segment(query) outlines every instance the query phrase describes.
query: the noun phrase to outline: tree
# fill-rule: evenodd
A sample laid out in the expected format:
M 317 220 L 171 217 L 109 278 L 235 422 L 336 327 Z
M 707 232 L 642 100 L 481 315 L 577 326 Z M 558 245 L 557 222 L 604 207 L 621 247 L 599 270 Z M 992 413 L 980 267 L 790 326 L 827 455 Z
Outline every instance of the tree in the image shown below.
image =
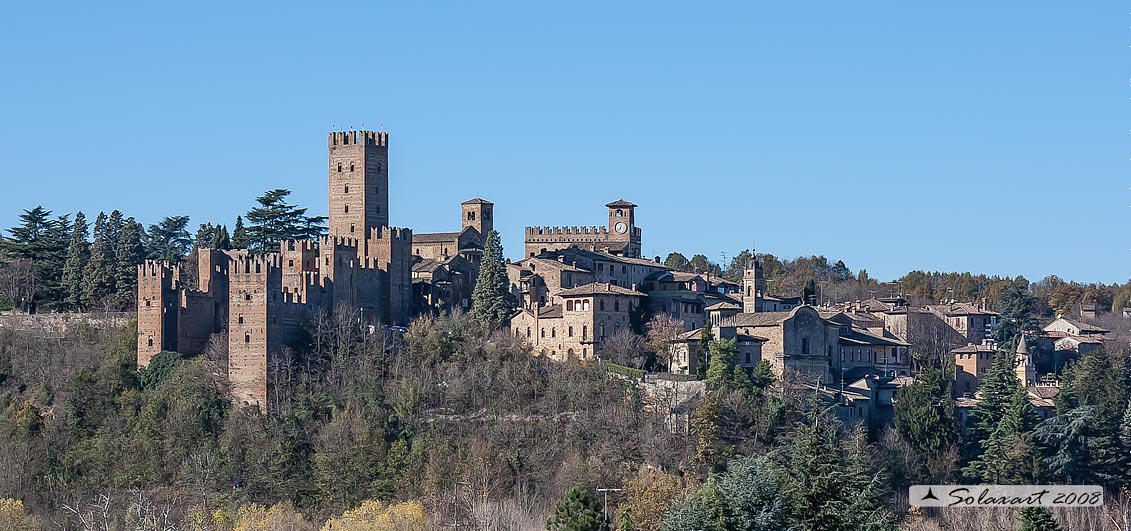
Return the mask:
M 501 240 L 497 231 L 492 230 L 487 236 L 481 261 L 479 265 L 479 274 L 472 295 L 472 305 L 469 313 L 471 318 L 475 322 L 485 331 L 493 331 L 502 327 L 509 319 L 513 308 L 509 291 Z
M 102 301 L 114 291 L 116 258 L 113 246 L 111 241 L 112 237 L 108 223 L 108 218 L 105 213 L 100 213 L 94 224 L 94 241 L 90 249 L 90 257 L 83 272 L 82 285 L 82 300 L 84 305 L 92 306 Z
M 811 278 L 805 282 L 802 295 L 803 304 L 816 305 L 817 302 L 815 281 Z
M 1036 300 L 1028 290 L 1028 282 L 1022 276 L 1009 283 L 1002 291 L 998 297 L 997 309 L 1001 315 L 992 333 L 992 337 L 999 346 L 1009 348 L 1023 334 L 1031 335 L 1040 332 L 1036 316 L 1038 312 Z
M 671 364 L 671 346 L 680 334 L 684 332 L 684 326 L 682 321 L 675 319 L 664 313 L 660 313 L 653 316 L 646 325 L 648 346 L 656 355 L 657 360 L 670 368 Z
M 289 503 L 281 503 L 268 508 L 256 504 L 240 507 L 237 511 L 232 531 L 276 531 L 280 530 L 293 531 L 313 531 L 314 527 Z
M 14 309 L 30 313 L 34 307 L 34 301 L 42 295 L 42 288 L 38 268 L 33 260 L 25 258 L 20 258 L 0 264 L 0 297 Z
M 65 304 L 67 308 L 78 308 L 81 304 L 82 298 L 83 274 L 89 259 L 90 245 L 88 240 L 89 231 L 84 213 L 80 211 L 75 214 L 71 239 L 68 246 L 66 262 L 63 269 L 62 282 L 65 295 Z
M 1123 475 L 1125 453 L 1120 447 L 1118 436 L 1112 433 L 1110 426 L 1103 418 L 1103 412 L 1101 406 L 1089 405 L 1075 408 L 1041 422 L 1033 433 L 1041 452 L 1042 480 L 1075 484 L 1094 484 L 1117 485 L 1126 479 Z
M 718 265 L 713 263 L 704 255 L 700 254 L 695 254 L 690 260 L 688 266 L 688 270 L 693 273 L 707 275 L 715 277 L 721 277 L 722 273 L 721 269 Z
M 735 359 L 737 352 L 735 338 L 721 339 L 711 341 L 708 345 L 710 356 L 709 366 L 706 372 L 706 380 L 708 387 L 716 389 L 731 388 L 734 382 L 732 378 L 736 364 Z
M 728 462 L 726 473 L 710 480 L 700 489 L 683 501 L 674 504 L 665 517 L 664 529 L 668 531 L 680 531 L 688 529 L 718 531 L 740 530 L 749 531 L 771 531 L 788 528 L 788 520 L 791 508 L 789 500 L 781 495 L 787 486 L 784 469 L 770 456 L 764 455 L 756 457 L 741 457 Z
M 950 381 L 944 378 L 940 369 L 932 367 L 924 370 L 912 385 L 899 389 L 894 408 L 895 424 L 899 432 L 926 461 L 926 465 L 933 478 L 944 482 L 947 478 L 938 476 L 937 471 L 941 469 L 940 461 L 945 460 L 948 452 L 960 443 L 960 430 L 956 406 L 951 392 Z
M 646 343 L 643 338 L 626 328 L 621 330 L 606 338 L 602 343 L 602 350 L 607 358 L 616 363 L 636 368 L 643 368 L 647 362 Z
M 226 225 L 224 226 L 217 226 L 210 243 L 209 247 L 213 249 L 226 250 L 232 249 L 232 242 Z
M 1037 418 L 1034 410 L 1029 402 L 1027 389 L 1017 385 L 1003 417 L 985 443 L 983 453 L 971 462 L 967 472 L 975 473 L 982 482 L 992 484 L 1029 484 L 1038 479 L 1038 473 L 1032 433 L 1037 424 Z
M 843 282 L 853 278 L 852 272 L 843 261 L 839 260 L 833 265 L 830 271 L 831 278 L 837 282 Z
M 418 502 L 407 502 L 385 505 L 377 500 L 366 500 L 359 507 L 346 511 L 339 517 L 330 519 L 322 526 L 322 531 L 424 531 L 429 528 L 423 506 Z
M 256 199 L 259 206 L 252 209 L 246 214 L 247 226 L 244 235 L 249 250 L 262 254 L 274 250 L 280 242 L 291 240 L 314 240 L 325 232 L 325 216 L 306 216 L 307 209 L 288 204 L 285 199 L 292 193 L 284 189 L 273 189 Z M 241 227 L 237 218 L 237 233 Z
M 36 524 L 33 518 L 25 511 L 22 501 L 6 498 L 0 498 L 0 531 L 38 531 L 40 528 Z
M 568 490 L 555 506 L 554 512 L 547 522 L 547 531 L 600 531 L 608 529 L 602 513 L 603 506 L 600 500 L 587 489 L 579 485 L 575 485 Z
M 71 237 L 71 226 L 69 215 L 62 215 L 51 218 L 52 212 L 38 206 L 31 210 L 25 210 L 20 217 L 21 224 L 9 230 L 10 237 L 3 242 L 12 257 L 25 258 L 34 261 L 39 277 L 42 299 L 51 306 L 57 308 L 64 305 L 65 296 L 62 285 L 62 276 Z M 37 301 L 27 301 L 29 311 L 34 311 Z
M 189 252 L 193 241 L 186 228 L 189 220 L 189 216 L 172 216 L 163 218 L 159 223 L 150 225 L 146 234 L 146 242 L 147 258 L 166 261 L 176 264 Z
M 624 488 L 625 501 L 622 505 L 622 510 L 627 510 L 627 514 L 631 515 L 632 530 L 640 531 L 661 531 L 664 521 L 664 516 L 673 500 L 677 498 L 680 492 L 680 485 L 679 478 L 673 475 L 654 470 L 641 470 L 627 482 Z
M 1000 351 L 995 356 L 993 363 L 984 376 L 980 391 L 980 400 L 973 410 L 973 420 L 969 433 L 967 455 L 972 458 L 985 452 L 991 435 L 1005 414 L 1007 408 L 1020 384 L 1014 373 L 1015 353 Z M 982 477 L 983 469 L 967 467 L 963 472 L 967 477 L 974 478 Z
M 247 231 L 242 216 L 237 216 L 232 235 L 232 247 L 238 249 L 248 249 L 249 241 Z
M 1020 510 L 1020 525 L 1017 531 L 1060 531 L 1060 527 L 1057 523 L 1048 509 L 1044 507 L 1025 507 Z
M 667 267 L 677 271 L 688 271 L 690 266 L 688 259 L 682 254 L 678 252 L 673 252 L 668 255 L 664 261 L 664 265 Z
M 755 259 L 754 254 L 751 250 L 747 249 L 741 251 L 732 258 L 722 276 L 729 280 L 738 282 L 742 280 L 746 269 L 751 266 Z
M 142 227 L 131 217 L 124 221 L 115 257 L 116 281 L 115 285 L 119 309 L 130 309 L 137 301 L 137 267 L 145 258 Z

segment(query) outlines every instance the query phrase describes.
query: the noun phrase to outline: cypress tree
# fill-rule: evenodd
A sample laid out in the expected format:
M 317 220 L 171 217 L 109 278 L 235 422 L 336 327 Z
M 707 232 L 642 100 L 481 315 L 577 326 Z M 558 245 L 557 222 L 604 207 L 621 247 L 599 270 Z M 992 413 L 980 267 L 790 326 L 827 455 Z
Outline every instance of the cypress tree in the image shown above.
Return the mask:
M 104 213 L 100 213 L 95 222 L 93 234 L 94 240 L 90 249 L 90 256 L 83 274 L 82 285 L 82 299 L 85 305 L 91 306 L 102 301 L 113 292 L 116 277 L 115 270 L 116 260 L 110 240 L 111 236 L 109 229 L 108 216 Z
M 145 252 L 142 240 L 142 233 L 141 226 L 131 217 L 124 222 L 115 259 L 115 266 L 117 278 L 116 285 L 116 291 L 119 309 L 130 309 L 136 303 L 137 275 L 138 277 L 137 266 L 144 260 Z
M 230 250 L 232 247 L 231 239 L 226 226 L 217 226 L 214 231 L 210 247 L 214 249 L 225 250 Z
M 70 309 L 78 308 L 81 303 L 83 274 L 89 259 L 90 248 L 88 239 L 89 231 L 84 213 L 80 211 L 76 213 L 73 224 L 72 235 L 68 247 L 66 261 L 63 268 L 62 283 L 65 296 L 64 302 L 66 307 Z
M 245 228 L 242 216 L 237 216 L 232 235 L 231 242 L 233 248 L 240 249 L 248 249 L 248 238 L 246 228 Z
M 478 276 L 472 295 L 472 305 L 469 317 L 485 331 L 489 332 L 499 329 L 508 321 L 512 310 L 501 241 L 497 231 L 493 230 L 487 235 Z
M 1015 353 L 1000 351 L 996 354 L 990 369 L 986 372 L 979 390 L 980 400 L 973 410 L 974 419 L 970 428 L 967 451 L 970 457 L 975 457 L 985 451 L 988 440 L 994 429 L 1003 417 L 1016 389 L 1020 384 L 1014 372 Z

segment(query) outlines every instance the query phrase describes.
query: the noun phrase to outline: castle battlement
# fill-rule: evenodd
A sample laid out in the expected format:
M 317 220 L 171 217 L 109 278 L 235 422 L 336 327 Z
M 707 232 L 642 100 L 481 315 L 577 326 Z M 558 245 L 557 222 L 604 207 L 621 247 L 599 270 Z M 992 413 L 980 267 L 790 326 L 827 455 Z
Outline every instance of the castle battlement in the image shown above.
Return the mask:
M 286 240 L 280 244 L 282 250 L 287 251 L 296 251 L 313 252 L 317 250 L 317 242 L 310 240 Z
M 373 229 L 371 232 L 371 238 L 376 239 L 406 240 L 411 242 L 412 230 L 408 228 L 398 227 L 379 227 Z
M 602 226 L 545 226 L 543 227 L 525 227 L 526 235 L 550 236 L 557 235 L 609 235 L 608 227 Z
M 329 148 L 352 145 L 370 145 L 384 147 L 388 147 L 388 132 L 367 131 L 361 130 L 359 131 L 351 131 L 331 132 L 328 136 L 328 144 Z
M 279 269 L 282 267 L 282 259 L 280 255 L 276 253 L 272 253 L 260 256 L 244 255 L 233 260 L 233 266 L 230 270 L 232 275 L 252 275 L 267 274 L 272 268 Z
M 173 270 L 173 266 L 170 262 L 162 260 L 154 260 L 148 259 L 138 266 L 139 277 L 157 277 L 165 275 L 171 275 Z

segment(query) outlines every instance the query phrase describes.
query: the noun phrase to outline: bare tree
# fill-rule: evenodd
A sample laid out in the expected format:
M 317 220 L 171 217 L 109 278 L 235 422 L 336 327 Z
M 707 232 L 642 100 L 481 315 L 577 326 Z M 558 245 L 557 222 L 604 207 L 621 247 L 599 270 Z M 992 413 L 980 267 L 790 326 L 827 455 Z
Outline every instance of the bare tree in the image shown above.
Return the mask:
M 41 293 L 41 285 L 38 268 L 34 261 L 25 258 L 21 258 L 0 265 L 0 298 L 9 303 L 13 309 L 17 309 L 25 313 L 29 313 L 33 307 L 35 298 Z
M 657 360 L 663 363 L 669 369 L 671 365 L 671 346 L 678 336 L 685 331 L 683 322 L 675 319 L 664 313 L 660 313 L 653 316 L 646 325 L 648 347 L 655 353 Z
M 605 339 L 601 346 L 605 357 L 616 363 L 632 367 L 642 368 L 647 359 L 647 345 L 645 339 L 626 328 Z

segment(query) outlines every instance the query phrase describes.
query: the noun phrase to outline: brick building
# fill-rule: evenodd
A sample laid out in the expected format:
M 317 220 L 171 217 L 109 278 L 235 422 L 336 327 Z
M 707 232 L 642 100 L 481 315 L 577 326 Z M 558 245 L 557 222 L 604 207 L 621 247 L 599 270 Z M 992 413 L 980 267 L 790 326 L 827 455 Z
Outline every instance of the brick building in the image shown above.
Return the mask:
M 268 369 L 273 358 L 301 336 L 304 322 L 315 312 L 345 305 L 359 309 L 363 319 L 370 323 L 407 324 L 412 312 L 413 235 L 410 229 L 389 227 L 388 133 L 369 131 L 347 131 L 328 134 L 329 233 L 315 241 L 281 241 L 278 251 L 258 256 L 243 250 L 224 251 L 200 249 L 196 287 L 184 284 L 179 266 L 150 260 L 138 267 L 138 364 L 143 367 L 162 349 L 189 355 L 201 354 L 213 334 L 228 332 L 229 374 L 232 396 L 237 402 L 266 408 L 268 401 Z M 490 211 L 488 203 L 471 207 L 477 218 Z M 485 225 L 472 223 L 464 232 L 482 230 Z

